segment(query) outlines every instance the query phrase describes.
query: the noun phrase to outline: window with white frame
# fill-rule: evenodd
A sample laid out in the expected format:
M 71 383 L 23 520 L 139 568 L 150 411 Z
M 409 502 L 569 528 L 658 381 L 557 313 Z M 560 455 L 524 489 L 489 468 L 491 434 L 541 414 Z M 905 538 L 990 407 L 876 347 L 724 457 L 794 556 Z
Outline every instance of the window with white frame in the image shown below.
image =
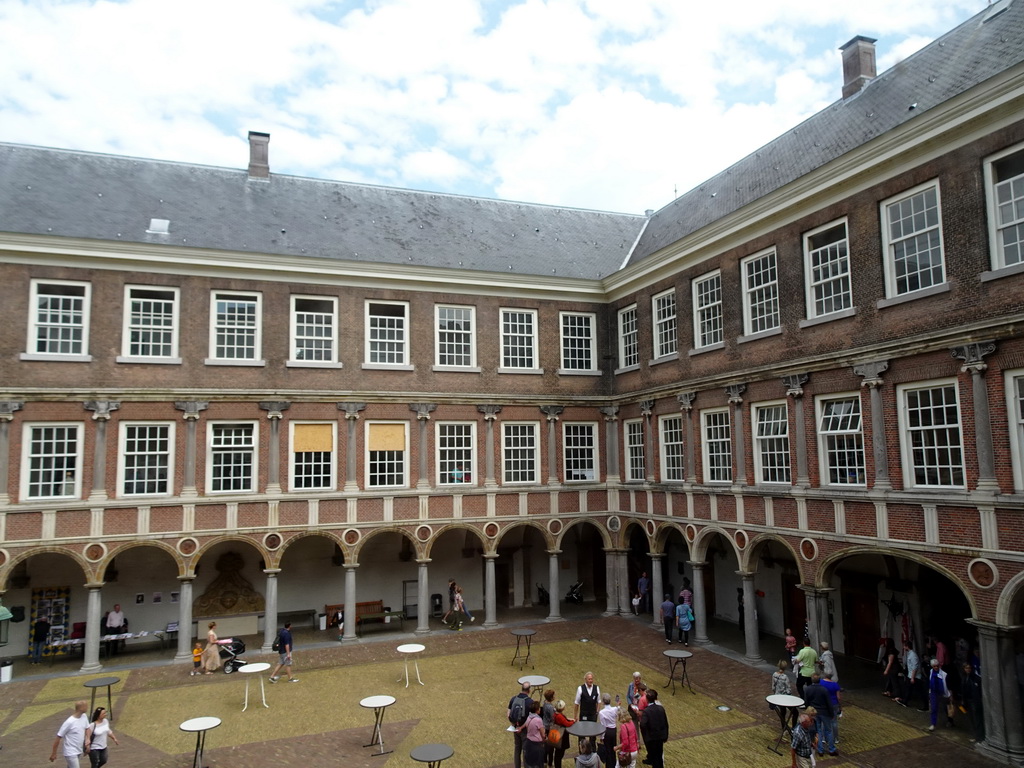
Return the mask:
M 178 321 L 179 289 L 136 286 L 125 286 L 125 308 L 122 350 L 122 358 L 174 360 L 178 358 Z
M 818 399 L 818 433 L 822 472 L 822 483 L 830 485 L 861 486 L 866 484 L 866 462 L 863 436 L 860 394 L 851 394 L 846 396 L 822 398 Z
M 155 422 L 122 422 L 120 426 L 120 465 L 119 469 L 121 496 L 150 496 L 169 495 L 172 491 L 171 483 L 172 473 L 174 424 Z
M 368 422 L 366 427 L 367 431 L 367 458 L 366 462 L 367 486 L 372 488 L 391 487 L 403 487 L 407 485 L 408 422 Z
M 501 309 L 501 369 L 534 370 L 538 369 L 537 352 L 537 310 L 511 309 Z
M 598 429 L 596 423 L 580 423 L 564 422 L 563 429 L 564 476 L 566 482 L 583 481 L 592 481 L 597 479 Z
M 476 368 L 475 321 L 475 307 L 469 306 L 435 305 L 435 315 L 436 323 L 435 332 L 436 366 L 446 368 Z
M 35 356 L 55 356 L 84 359 L 88 357 L 89 318 L 91 287 L 89 283 L 57 281 L 32 280 L 31 285 L 30 313 L 25 357 L 30 359 Z
M 694 345 L 696 350 L 720 344 L 724 342 L 721 272 L 716 271 L 696 279 L 692 283 L 694 322 Z
M 997 269 L 1024 264 L 1024 145 L 1018 145 L 987 159 L 985 166 L 986 186 L 991 247 L 992 251 L 992 268 Z
M 81 494 L 81 480 L 78 470 L 78 461 L 81 442 L 82 424 L 53 423 L 49 424 L 25 424 L 24 429 L 22 472 L 22 487 L 24 497 L 29 499 L 58 498 L 78 498 Z
M 209 446 L 207 480 L 209 493 L 238 493 L 255 491 L 257 475 L 257 425 L 253 422 L 208 422 Z
M 407 330 L 408 311 L 409 307 L 407 302 L 366 301 L 366 361 L 368 365 L 383 366 L 407 366 L 409 361 Z
M 560 312 L 561 336 L 561 368 L 566 371 L 585 371 L 592 372 L 597 370 L 596 339 L 595 329 L 596 325 L 596 315 L 590 313 Z
M 907 385 L 899 387 L 901 406 L 900 414 L 905 470 L 905 484 L 909 487 L 938 488 L 961 488 L 965 486 L 964 463 L 958 394 L 956 381 L 921 386 Z
M 235 363 L 252 364 L 261 360 L 261 294 L 215 291 L 212 296 L 211 307 L 211 361 L 219 363 Z
M 624 426 L 626 457 L 626 481 L 645 481 L 645 454 L 643 422 L 641 419 L 624 421 Z
M 632 305 L 619 311 L 617 316 L 618 322 L 618 334 L 619 368 L 624 369 L 639 366 L 639 351 L 637 305 Z
M 668 415 L 659 418 L 659 426 L 661 457 L 661 477 L 664 482 L 680 482 L 685 480 L 684 429 L 684 423 L 681 415 Z
M 525 423 L 508 422 L 502 424 L 503 474 L 505 484 L 526 483 L 536 483 L 538 479 L 538 424 L 533 422 Z
M 807 317 L 811 319 L 823 317 L 850 309 L 853 305 L 847 230 L 847 222 L 843 220 L 829 224 L 804 234 L 804 250 L 806 263 Z
M 775 249 L 771 249 L 743 259 L 741 263 L 743 284 L 744 333 L 748 336 L 780 328 L 780 314 L 778 288 L 778 278 Z
M 438 422 L 435 428 L 437 447 L 437 468 L 439 485 L 466 485 L 474 483 L 475 444 L 476 422 Z
M 945 280 L 944 257 L 941 230 L 941 217 L 939 187 L 937 182 L 931 182 L 882 203 L 883 238 L 886 256 L 887 296 L 892 297 L 901 296 L 942 284 Z
M 675 289 L 670 289 L 652 297 L 652 316 L 654 325 L 653 344 L 653 355 L 655 359 L 661 358 L 678 353 L 677 327 L 676 298 Z
M 1011 442 L 1011 454 L 1013 465 L 1015 482 L 1014 487 L 1018 492 L 1024 489 L 1024 370 L 1014 370 L 1006 373 L 1006 382 L 1007 410 Z
M 706 410 L 701 412 L 703 432 L 702 454 L 704 467 L 704 479 L 706 483 L 732 482 L 732 448 L 730 411 L 726 408 L 722 409 Z
M 336 363 L 338 358 L 337 325 L 337 299 L 333 297 L 291 295 L 290 334 L 291 345 L 290 362 L 310 365 L 327 365 Z
M 790 450 L 788 428 L 788 404 L 783 402 L 764 405 L 755 405 L 753 409 L 754 427 L 754 457 L 756 474 L 760 483 L 790 483 Z
M 325 491 L 334 490 L 336 486 L 336 422 L 291 422 L 289 426 L 291 434 L 290 473 L 290 489 L 294 491 L 305 490 L 318 490 Z

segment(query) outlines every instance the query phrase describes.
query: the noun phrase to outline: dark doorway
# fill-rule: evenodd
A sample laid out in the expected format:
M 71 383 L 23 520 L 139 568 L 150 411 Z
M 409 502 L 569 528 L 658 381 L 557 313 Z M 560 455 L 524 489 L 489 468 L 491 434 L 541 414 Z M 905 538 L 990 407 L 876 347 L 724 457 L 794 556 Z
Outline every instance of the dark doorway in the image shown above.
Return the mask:
M 843 573 L 841 590 L 843 610 L 844 647 L 846 654 L 872 661 L 877 661 L 880 635 L 878 587 L 876 579 L 866 579 L 853 574 Z
M 807 618 L 805 593 L 799 588 L 800 580 L 799 575 L 795 573 L 784 573 L 780 576 L 783 593 L 783 601 L 784 623 L 786 628 L 790 628 L 800 642 L 805 635 Z

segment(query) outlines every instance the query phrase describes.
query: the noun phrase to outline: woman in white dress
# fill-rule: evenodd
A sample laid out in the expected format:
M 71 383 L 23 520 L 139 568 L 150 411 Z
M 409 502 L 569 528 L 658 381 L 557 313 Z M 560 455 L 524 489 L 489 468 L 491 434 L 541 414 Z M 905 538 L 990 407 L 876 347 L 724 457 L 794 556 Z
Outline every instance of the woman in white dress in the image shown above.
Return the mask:
M 208 626 L 207 643 L 202 655 L 202 664 L 205 674 L 211 674 L 222 666 L 220 655 L 220 648 L 217 635 L 215 631 L 216 627 L 216 621 L 211 621 Z

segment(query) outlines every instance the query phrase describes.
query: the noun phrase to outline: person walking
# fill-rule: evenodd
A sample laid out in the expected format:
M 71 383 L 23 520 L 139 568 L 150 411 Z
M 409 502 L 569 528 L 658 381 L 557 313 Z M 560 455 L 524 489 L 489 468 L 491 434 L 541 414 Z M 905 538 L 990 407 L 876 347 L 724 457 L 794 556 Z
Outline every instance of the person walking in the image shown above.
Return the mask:
M 938 714 L 940 706 L 945 713 L 946 705 L 950 698 L 950 693 L 947 683 L 947 673 L 941 669 L 939 658 L 932 658 L 928 686 L 930 710 L 930 722 L 929 731 L 934 731 L 937 724 Z M 952 725 L 951 719 L 947 719 L 947 727 Z
M 690 604 L 680 602 L 675 609 L 675 621 L 678 634 L 678 641 L 688 647 L 688 642 L 689 634 L 693 626 L 694 618 Z
M 222 666 L 220 655 L 220 647 L 216 630 L 217 623 L 214 620 L 208 623 L 207 644 L 202 654 L 202 658 L 204 674 L 211 674 Z
M 456 586 L 456 609 L 459 613 L 467 616 L 471 623 L 475 622 L 475 618 L 470 612 L 466 606 L 463 594 L 463 590 L 461 586 Z M 460 628 L 461 626 L 461 616 L 460 618 Z
M 819 643 L 820 654 L 817 664 L 822 678 L 828 677 L 838 684 L 838 673 L 836 667 L 833 653 L 828 642 L 823 641 Z
M 820 684 L 828 692 L 833 709 L 832 730 L 832 734 L 833 742 L 838 749 L 840 743 L 839 732 L 839 721 L 842 715 L 841 692 L 841 686 L 831 678 L 827 672 L 821 679 Z
M 922 671 L 919 656 L 913 647 L 913 643 L 908 639 L 903 644 L 905 674 L 900 695 L 895 701 L 902 706 L 907 707 L 915 700 L 919 700 L 920 706 L 919 711 L 923 712 L 928 710 L 928 701 L 926 692 L 922 682 Z
M 803 697 L 808 708 L 812 707 L 816 710 L 815 727 L 819 737 L 817 747 L 818 756 L 823 756 L 827 747 L 829 756 L 834 756 L 838 754 L 835 747 L 832 725 L 835 714 L 830 695 L 825 687 L 821 685 L 819 673 L 813 673 L 810 684 L 804 687 Z
M 454 578 L 450 578 L 448 581 L 448 589 L 449 605 L 448 609 L 442 618 L 442 622 L 447 625 L 450 614 L 451 615 L 455 612 L 456 604 L 456 591 L 457 585 Z
M 667 592 L 664 596 L 664 600 L 660 606 L 659 613 L 664 626 L 666 642 L 672 644 L 672 637 L 675 624 L 675 605 Z
M 67 768 L 80 768 L 79 758 L 84 753 L 86 732 L 89 725 L 87 713 L 88 703 L 84 700 L 75 702 L 73 714 L 67 717 L 58 730 L 52 748 L 51 754 L 49 758 L 50 762 L 55 762 L 57 758 L 58 747 L 62 748 L 62 754 L 66 762 Z
M 669 726 L 666 712 L 658 700 L 657 690 L 647 689 L 647 703 L 641 718 L 641 731 L 647 750 L 647 758 L 653 768 L 664 768 L 664 761 L 663 757 L 664 745 L 669 735 Z
M 811 646 L 811 642 L 809 638 L 805 636 L 803 640 L 803 646 L 796 656 L 797 662 L 797 685 L 798 695 L 803 699 L 804 691 L 804 687 L 810 682 L 811 678 L 815 671 L 817 659 L 817 654 Z
M 970 661 L 964 661 L 961 666 L 962 674 L 960 698 L 962 707 L 966 711 L 971 729 L 971 743 L 978 742 L 985 740 L 985 730 L 982 705 L 982 683 L 980 675 L 975 671 Z
M 520 692 L 511 698 L 508 705 L 508 720 L 514 731 L 514 768 L 522 768 L 522 760 L 526 737 L 525 723 L 533 709 L 533 701 L 529 696 L 531 688 L 530 683 L 522 683 Z
M 286 622 L 278 635 L 278 646 L 279 660 L 268 681 L 275 684 L 279 678 L 279 673 L 282 668 L 286 671 L 288 678 L 288 682 L 299 682 L 299 679 L 292 676 L 293 652 L 293 639 L 291 631 L 291 622 Z
M 91 768 L 102 768 L 108 761 L 108 739 L 113 741 L 119 747 L 119 743 L 110 726 L 106 708 L 100 707 L 94 711 L 91 723 L 86 732 L 85 743 L 85 748 L 89 756 Z
M 883 682 L 883 695 L 892 698 L 899 698 L 899 686 L 898 675 L 900 670 L 898 658 L 898 653 L 892 638 L 886 638 L 886 644 L 884 653 Z

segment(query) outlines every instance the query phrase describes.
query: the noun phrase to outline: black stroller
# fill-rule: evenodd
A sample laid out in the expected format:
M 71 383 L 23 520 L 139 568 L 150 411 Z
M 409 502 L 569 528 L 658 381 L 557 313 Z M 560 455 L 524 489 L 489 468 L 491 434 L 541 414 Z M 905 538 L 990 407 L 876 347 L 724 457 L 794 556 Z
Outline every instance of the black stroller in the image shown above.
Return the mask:
M 569 603 L 579 604 L 583 604 L 582 580 L 571 585 L 565 597 L 565 601 Z
M 249 662 L 239 657 L 246 652 L 246 644 L 239 638 L 229 638 L 220 644 L 219 655 L 223 662 L 223 667 L 225 674 L 231 674 Z
M 538 604 L 543 605 L 547 605 L 550 601 L 550 597 L 549 593 L 542 584 L 538 583 L 537 585 L 538 593 Z

